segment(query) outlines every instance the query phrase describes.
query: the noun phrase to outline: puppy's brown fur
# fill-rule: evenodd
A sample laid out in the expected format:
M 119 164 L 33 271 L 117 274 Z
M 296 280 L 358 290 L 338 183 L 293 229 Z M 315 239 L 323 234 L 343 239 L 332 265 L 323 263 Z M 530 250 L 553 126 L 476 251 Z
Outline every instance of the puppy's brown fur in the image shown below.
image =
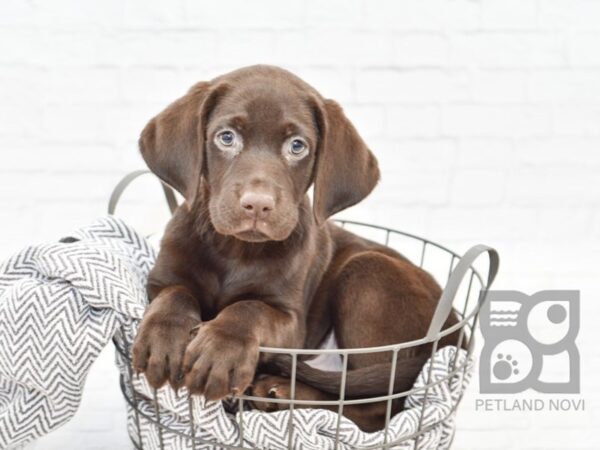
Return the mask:
M 354 235 L 326 221 L 329 216 L 364 199 L 380 178 L 376 160 L 336 102 L 322 98 L 314 89 L 287 71 L 273 67 L 254 65 L 193 86 L 190 91 L 149 122 L 140 139 L 141 152 L 151 170 L 187 198 L 170 221 L 147 286 L 151 303 L 143 319 L 133 348 L 134 368 L 145 373 L 152 386 L 159 387 L 168 381 L 176 388 L 185 384 L 190 391 L 214 400 L 245 391 L 254 380 L 259 359 L 258 346 L 318 348 L 332 329 L 341 348 L 381 346 L 424 337 L 441 291 L 431 276 L 392 250 Z M 345 397 L 379 395 L 387 392 L 391 354 L 351 355 Z M 297 398 L 312 399 L 334 399 L 339 391 L 339 375 L 315 370 L 301 362 L 298 368 Z M 401 354 L 396 375 L 395 392 L 409 389 L 429 352 L 425 346 L 412 354 Z M 287 396 L 286 359 L 273 358 L 270 365 L 279 369 L 279 375 L 258 377 L 254 384 L 254 395 Z M 366 431 L 383 426 L 385 404 L 349 407 L 343 412 Z M 314 204 L 311 208 L 306 192 L 314 184 Z M 397 401 L 394 412 L 403 406 Z

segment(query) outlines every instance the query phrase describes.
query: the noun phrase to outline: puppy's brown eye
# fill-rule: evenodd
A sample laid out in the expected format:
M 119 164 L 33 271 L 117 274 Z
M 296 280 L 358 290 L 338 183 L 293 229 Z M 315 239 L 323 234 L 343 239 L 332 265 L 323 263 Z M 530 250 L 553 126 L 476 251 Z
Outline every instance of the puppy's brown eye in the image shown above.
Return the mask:
M 219 132 L 218 138 L 221 144 L 228 147 L 233 145 L 233 144 L 235 140 L 235 134 L 231 131 L 224 131 L 220 133 Z

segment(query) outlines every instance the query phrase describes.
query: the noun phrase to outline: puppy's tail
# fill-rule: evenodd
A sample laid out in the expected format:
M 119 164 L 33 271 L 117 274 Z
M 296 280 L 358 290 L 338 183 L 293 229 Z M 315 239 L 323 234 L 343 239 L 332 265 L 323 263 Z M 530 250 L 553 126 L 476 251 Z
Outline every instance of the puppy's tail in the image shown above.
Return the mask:
M 381 363 L 370 366 L 347 371 L 345 390 L 345 396 L 349 398 L 382 396 L 388 394 L 389 385 L 392 363 Z M 302 361 L 298 361 L 296 369 L 296 380 L 330 394 L 339 395 L 342 381 L 342 372 L 334 371 L 326 371 L 317 369 Z M 394 376 L 394 393 L 407 391 L 412 388 L 415 380 L 429 356 L 428 351 L 414 356 L 398 359 Z M 289 355 L 277 355 L 267 363 L 266 371 L 290 377 L 291 372 L 292 360 Z

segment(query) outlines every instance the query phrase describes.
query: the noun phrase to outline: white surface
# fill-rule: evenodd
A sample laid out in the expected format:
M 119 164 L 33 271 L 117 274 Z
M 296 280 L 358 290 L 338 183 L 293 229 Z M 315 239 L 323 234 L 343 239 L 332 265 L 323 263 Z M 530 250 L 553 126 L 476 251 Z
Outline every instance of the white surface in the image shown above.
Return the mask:
M 600 239 L 600 2 L 592 0 L 352 0 L 308 1 L 133 1 L 107 0 L 102 2 L 6 0 L 0 3 L 0 258 L 29 243 L 51 239 L 102 214 L 110 191 L 122 173 L 143 166 L 136 150 L 136 138 L 146 121 L 195 82 L 243 65 L 261 62 L 289 67 L 342 105 L 380 159 L 384 179 L 371 198 L 342 216 L 389 225 L 435 239 L 461 251 L 478 241 L 496 246 L 503 257 L 496 287 L 533 292 L 548 288 L 582 289 L 582 326 L 578 341 L 582 360 L 582 395 L 586 400 L 586 413 L 484 413 L 474 411 L 477 383 L 473 383 L 460 411 L 456 449 L 599 449 L 597 429 L 600 389 L 597 317 L 600 313 L 598 284 Z M 125 448 L 124 417 L 110 348 L 94 368 L 86 387 L 83 405 L 75 420 L 39 443 L 37 448 L 78 449 Z M 150 232 L 167 211 L 152 209 L 146 195 L 161 195 L 152 180 L 146 180 L 129 197 L 124 218 Z

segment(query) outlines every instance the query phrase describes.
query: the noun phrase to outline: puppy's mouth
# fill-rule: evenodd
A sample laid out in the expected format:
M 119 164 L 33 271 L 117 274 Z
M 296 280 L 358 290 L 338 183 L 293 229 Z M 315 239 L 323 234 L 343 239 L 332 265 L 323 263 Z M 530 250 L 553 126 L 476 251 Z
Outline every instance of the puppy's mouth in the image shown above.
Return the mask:
M 211 221 L 216 231 L 220 234 L 230 236 L 242 241 L 256 243 L 271 241 L 284 241 L 289 237 L 294 228 L 294 222 L 286 219 L 293 219 L 293 217 L 275 218 L 270 218 L 267 220 L 259 218 L 237 217 L 226 209 L 222 210 L 219 207 L 211 205 L 210 211 Z
M 231 232 L 230 234 L 240 240 L 248 242 L 280 241 L 286 239 L 290 233 L 282 229 L 280 230 L 265 221 L 257 220 L 243 220 L 239 227 Z
M 249 242 L 263 242 L 268 241 L 273 239 L 263 232 L 258 230 L 257 228 L 251 228 L 253 229 L 248 229 L 237 232 L 233 234 L 238 239 Z

